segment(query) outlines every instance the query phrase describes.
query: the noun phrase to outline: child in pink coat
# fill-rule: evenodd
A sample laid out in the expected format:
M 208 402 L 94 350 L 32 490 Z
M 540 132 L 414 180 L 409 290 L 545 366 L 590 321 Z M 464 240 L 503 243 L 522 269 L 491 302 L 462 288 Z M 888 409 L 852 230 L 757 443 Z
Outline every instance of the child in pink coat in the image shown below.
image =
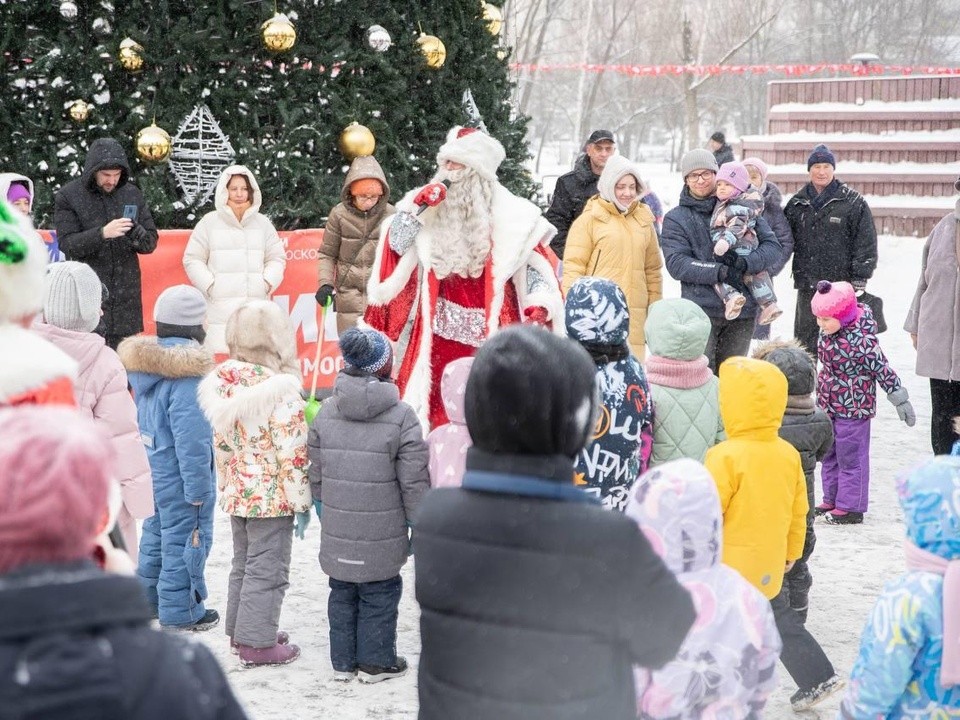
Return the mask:
M 449 422 L 432 430 L 427 439 L 429 450 L 429 471 L 431 487 L 460 487 L 465 469 L 465 461 L 467 450 L 472 444 L 465 418 L 464 399 L 467 381 L 473 361 L 473 357 L 464 357 L 449 363 L 444 370 L 441 379 L 441 395 Z
M 78 378 L 75 386 L 78 408 L 97 424 L 111 440 L 116 454 L 116 474 L 120 483 L 122 502 L 117 518 L 117 524 L 127 552 L 135 564 L 138 558 L 136 519 L 144 519 L 154 514 L 152 478 L 149 464 L 138 426 L 136 406 L 128 390 L 127 374 L 116 352 L 106 346 L 104 338 L 93 332 L 100 322 L 103 286 L 96 273 L 85 263 L 67 261 L 49 265 L 44 283 L 43 321 L 34 324 L 33 330 L 75 360 L 78 365 Z
M 776 668 L 782 644 L 770 605 L 766 598 L 735 570 L 721 561 L 723 524 L 720 501 L 714 480 L 701 463 L 686 458 L 668 462 L 640 476 L 631 489 L 625 514 L 634 520 L 668 567 L 694 599 L 697 617 L 675 659 L 658 669 L 635 668 L 638 716 L 642 720 L 703 720 L 709 718 L 759 718 L 769 696 L 777 685 Z

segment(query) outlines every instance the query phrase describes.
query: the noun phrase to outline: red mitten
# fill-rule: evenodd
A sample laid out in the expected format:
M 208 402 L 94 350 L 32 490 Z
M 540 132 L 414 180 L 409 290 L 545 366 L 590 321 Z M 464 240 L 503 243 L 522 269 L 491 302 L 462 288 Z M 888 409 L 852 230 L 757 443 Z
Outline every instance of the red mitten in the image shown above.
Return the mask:
M 428 206 L 432 207 L 437 205 L 445 199 L 447 190 L 446 186 L 442 183 L 432 183 L 423 187 L 417 194 L 414 199 L 414 203 L 418 206 Z
M 524 324 L 537 324 L 546 327 L 550 327 L 551 323 L 548 311 L 543 306 L 532 306 L 524 309 Z

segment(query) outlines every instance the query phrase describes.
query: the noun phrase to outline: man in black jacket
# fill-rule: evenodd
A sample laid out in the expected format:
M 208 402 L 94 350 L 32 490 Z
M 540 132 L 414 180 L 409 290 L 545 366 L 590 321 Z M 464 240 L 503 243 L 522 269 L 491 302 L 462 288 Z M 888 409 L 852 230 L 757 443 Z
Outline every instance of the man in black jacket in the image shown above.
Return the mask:
M 142 331 L 141 277 L 138 254 L 151 254 L 157 246 L 158 233 L 149 209 L 140 190 L 130 182 L 128 160 L 120 144 L 111 138 L 100 138 L 91 143 L 82 175 L 61 188 L 56 194 L 54 223 L 60 248 L 68 259 L 86 263 L 95 271 L 109 293 L 103 307 L 103 319 L 96 331 L 104 336 L 109 346 L 115 349 L 121 340 Z
M 720 131 L 716 131 L 711 136 L 709 142 L 710 149 L 714 156 L 718 166 L 728 162 L 734 162 L 735 159 L 732 147 L 726 141 L 724 133 Z
M 493 336 L 477 352 L 465 393 L 465 416 L 474 445 L 468 450 L 463 487 L 433 490 L 426 496 L 415 519 L 413 543 L 416 553 L 416 596 L 421 608 L 420 720 L 575 720 L 625 720 L 637 717 L 632 664 L 656 669 L 674 658 L 696 615 L 689 597 L 631 521 L 619 513 L 605 511 L 574 483 L 573 460 L 592 432 L 597 410 L 593 363 L 584 349 L 541 328 L 515 325 Z
M 811 354 L 816 355 L 819 328 L 810 306 L 817 282 L 821 280 L 850 282 L 859 294 L 864 290 L 877 265 L 877 237 L 871 211 L 861 195 L 835 178 L 835 157 L 826 145 L 817 145 L 807 160 L 810 181 L 789 200 L 784 211 L 794 238 L 794 255 L 792 270 L 797 296 L 794 334 Z
M 597 193 L 597 182 L 606 162 L 617 150 L 613 134 L 608 130 L 596 130 L 591 133 L 584 148 L 584 154 L 578 158 L 572 171 L 561 176 L 557 181 L 550 207 L 545 214 L 546 219 L 557 228 L 557 234 L 551 242 L 551 247 L 561 260 L 563 257 L 568 231 L 574 220 L 581 214 L 588 199 Z
M 753 333 L 758 306 L 743 282 L 744 274 L 772 270 L 782 254 L 782 246 L 763 217 L 757 218 L 755 229 L 760 245 L 748 255 L 741 258 L 732 248 L 722 257 L 715 256 L 710 231 L 710 222 L 717 200 L 715 193 L 718 166 L 711 152 L 705 149 L 693 149 L 681 158 L 680 165 L 685 184 L 678 204 L 665 215 L 661 239 L 665 265 L 671 277 L 681 282 L 681 296 L 696 303 L 711 320 L 711 333 L 705 353 L 714 374 L 727 357 L 747 354 Z M 737 319 L 726 320 L 724 306 L 713 286 L 721 281 L 739 288 L 747 300 Z

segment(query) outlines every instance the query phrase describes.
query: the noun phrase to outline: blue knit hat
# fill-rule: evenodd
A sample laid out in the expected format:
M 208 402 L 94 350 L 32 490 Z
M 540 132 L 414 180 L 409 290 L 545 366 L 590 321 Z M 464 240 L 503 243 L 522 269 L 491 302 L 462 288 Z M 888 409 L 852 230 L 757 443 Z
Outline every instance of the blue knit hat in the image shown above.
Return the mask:
M 815 147 L 808 158 L 807 165 L 808 172 L 814 164 L 821 163 L 828 163 L 835 168 L 836 164 L 835 156 L 826 145 L 820 144 Z
M 349 328 L 340 337 L 339 344 L 343 358 L 346 364 L 364 372 L 384 377 L 389 375 L 392 369 L 393 361 L 393 353 L 389 340 L 384 334 L 372 329 Z

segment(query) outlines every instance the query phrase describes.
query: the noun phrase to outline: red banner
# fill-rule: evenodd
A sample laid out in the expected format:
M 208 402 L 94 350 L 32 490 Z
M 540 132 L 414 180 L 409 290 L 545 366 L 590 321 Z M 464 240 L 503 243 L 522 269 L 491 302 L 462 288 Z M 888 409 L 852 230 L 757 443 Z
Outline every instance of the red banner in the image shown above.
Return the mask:
M 280 231 L 279 235 L 285 244 L 287 262 L 283 281 L 271 298 L 291 317 L 296 332 L 298 351 L 305 387 L 309 389 L 314 373 L 317 344 L 322 315 L 314 296 L 317 285 L 317 257 L 323 234 L 323 230 Z M 161 230 L 158 246 L 154 253 L 141 256 L 143 314 L 146 333 L 154 333 L 153 308 L 159 293 L 174 284 L 190 284 L 182 265 L 183 253 L 191 230 Z M 337 372 L 344 366 L 335 333 L 334 317 L 325 322 L 329 335 L 325 334 L 319 365 L 318 388 L 332 388 Z
M 901 75 L 960 75 L 960 67 L 887 65 L 875 63 L 865 64 L 837 63 L 740 65 L 736 64 L 716 65 L 699 65 L 665 64 L 660 65 L 575 63 L 535 64 L 512 63 L 510 69 L 530 73 L 541 73 L 567 71 L 585 72 L 599 74 L 606 72 L 639 76 L 652 76 L 693 74 L 697 76 L 758 74 L 775 73 L 791 76 L 808 75 L 824 72 L 864 75 L 894 74 Z

